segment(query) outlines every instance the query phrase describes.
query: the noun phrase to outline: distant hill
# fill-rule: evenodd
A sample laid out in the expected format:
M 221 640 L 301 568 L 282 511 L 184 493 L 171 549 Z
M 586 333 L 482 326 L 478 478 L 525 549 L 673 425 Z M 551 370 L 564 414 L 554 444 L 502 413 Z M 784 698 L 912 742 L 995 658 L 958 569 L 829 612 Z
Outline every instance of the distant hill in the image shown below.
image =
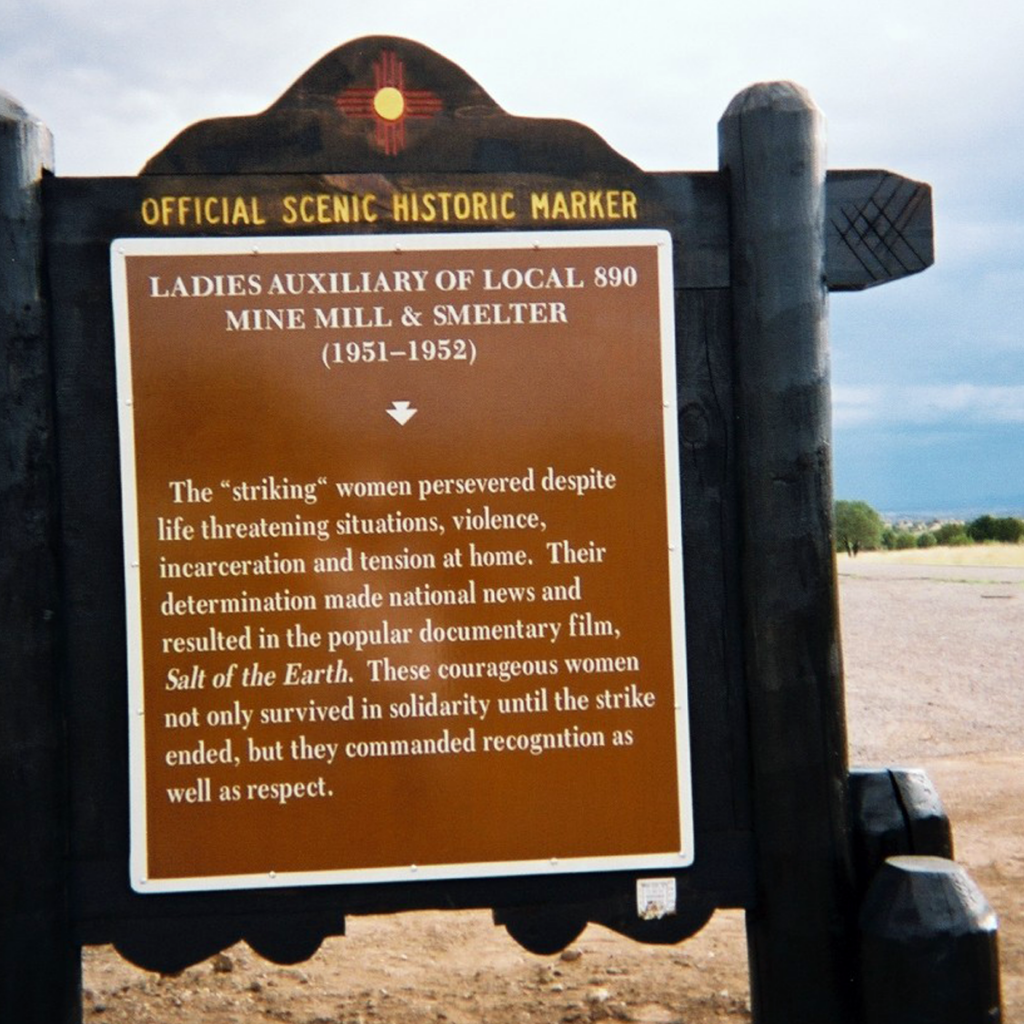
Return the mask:
M 1024 496 L 1019 500 L 1008 501 L 1004 499 L 990 503 L 980 503 L 967 506 L 951 506 L 945 507 L 926 505 L 914 506 L 912 505 L 879 509 L 882 518 L 889 522 L 912 520 L 918 522 L 959 520 L 967 522 L 984 515 L 999 517 L 1011 516 L 1024 518 Z

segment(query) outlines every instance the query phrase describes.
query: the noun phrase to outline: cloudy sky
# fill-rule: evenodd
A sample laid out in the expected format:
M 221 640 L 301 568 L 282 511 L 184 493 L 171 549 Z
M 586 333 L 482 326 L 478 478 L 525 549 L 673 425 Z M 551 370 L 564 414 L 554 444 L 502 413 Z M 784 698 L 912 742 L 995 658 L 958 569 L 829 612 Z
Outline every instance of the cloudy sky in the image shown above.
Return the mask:
M 937 263 L 921 275 L 861 293 L 831 296 L 836 496 L 863 499 L 889 511 L 973 509 L 1024 512 L 1024 5 L 1011 0 L 864 0 L 840 5 L 826 0 L 589 0 L 394 0 L 359 5 L 331 0 L 4 0 L 0 33 L 0 87 L 48 125 L 55 136 L 57 172 L 63 175 L 131 175 L 180 130 L 198 119 L 263 110 L 312 63 L 339 44 L 366 34 L 396 34 L 420 41 L 462 66 L 511 114 L 577 119 L 595 129 L 614 147 L 647 170 L 704 170 L 716 167 L 716 123 L 733 95 L 753 81 L 788 79 L 805 85 L 827 118 L 830 168 L 886 168 L 933 184 Z

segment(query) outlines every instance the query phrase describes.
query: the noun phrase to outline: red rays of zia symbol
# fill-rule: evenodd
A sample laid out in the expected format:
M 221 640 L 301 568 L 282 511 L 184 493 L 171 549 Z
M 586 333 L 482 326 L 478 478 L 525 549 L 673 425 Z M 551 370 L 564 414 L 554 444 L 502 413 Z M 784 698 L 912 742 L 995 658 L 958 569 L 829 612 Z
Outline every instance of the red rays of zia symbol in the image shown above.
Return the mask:
M 382 51 L 374 67 L 374 87 L 352 87 L 340 94 L 335 101 L 338 108 L 346 117 L 357 118 L 373 117 L 376 122 L 375 142 L 387 156 L 396 156 L 406 145 L 405 123 L 407 119 L 423 119 L 432 117 L 442 109 L 443 103 L 439 97 L 427 90 L 411 90 L 406 88 L 404 63 L 392 51 Z

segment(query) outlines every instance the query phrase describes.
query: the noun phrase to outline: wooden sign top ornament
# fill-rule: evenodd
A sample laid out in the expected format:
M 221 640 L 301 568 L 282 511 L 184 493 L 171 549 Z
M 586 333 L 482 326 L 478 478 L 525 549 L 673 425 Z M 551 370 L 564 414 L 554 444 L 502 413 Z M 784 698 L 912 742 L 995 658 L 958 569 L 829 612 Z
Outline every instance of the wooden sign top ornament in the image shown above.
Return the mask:
M 550 171 L 556 165 L 565 173 L 600 170 L 638 173 L 637 167 L 609 147 L 593 130 L 572 121 L 513 117 L 507 113 L 458 66 L 418 43 L 396 37 L 372 36 L 350 42 L 329 53 L 303 74 L 276 102 L 259 115 L 204 120 L 184 130 L 144 166 L 142 174 L 318 173 L 379 171 L 433 173 Z

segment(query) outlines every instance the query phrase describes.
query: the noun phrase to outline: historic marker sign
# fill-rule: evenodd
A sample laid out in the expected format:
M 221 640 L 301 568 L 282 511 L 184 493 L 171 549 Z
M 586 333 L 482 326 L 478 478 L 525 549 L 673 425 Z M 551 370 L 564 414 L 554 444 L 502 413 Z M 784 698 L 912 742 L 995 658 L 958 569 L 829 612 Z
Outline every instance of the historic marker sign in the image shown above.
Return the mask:
M 129 608 L 133 887 L 144 892 L 366 881 L 686 867 L 693 859 L 683 613 L 671 243 L 665 231 L 610 231 L 296 238 L 121 239 L 112 246 Z

